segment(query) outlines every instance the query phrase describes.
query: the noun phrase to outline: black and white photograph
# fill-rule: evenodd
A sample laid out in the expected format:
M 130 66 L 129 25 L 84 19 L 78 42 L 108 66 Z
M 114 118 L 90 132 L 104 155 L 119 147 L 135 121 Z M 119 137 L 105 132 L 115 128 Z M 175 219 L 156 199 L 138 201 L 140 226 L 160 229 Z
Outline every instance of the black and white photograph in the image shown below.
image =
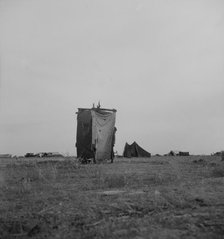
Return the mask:
M 0 239 L 7 239 L 135 239 L 224 239 L 224 0 L 0 0 Z

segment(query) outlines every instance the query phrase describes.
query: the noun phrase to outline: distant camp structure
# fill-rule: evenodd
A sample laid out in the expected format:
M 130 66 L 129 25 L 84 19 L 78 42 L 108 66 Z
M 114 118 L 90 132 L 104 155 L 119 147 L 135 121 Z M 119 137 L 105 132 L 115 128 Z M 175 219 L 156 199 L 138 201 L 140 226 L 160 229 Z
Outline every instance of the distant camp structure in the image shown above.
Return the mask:
M 190 153 L 189 152 L 185 152 L 173 150 L 172 150 L 167 154 L 164 156 L 190 156 Z
M 220 156 L 222 161 L 224 161 L 224 151 L 223 150 L 218 152 L 217 152 L 211 155 L 217 156 Z
M 78 108 L 77 117 L 77 131 L 76 140 L 77 156 L 83 163 L 93 160 L 94 163 L 104 161 L 108 159 L 113 163 L 114 154 L 113 149 L 115 142 L 115 134 L 117 130 L 115 126 L 116 114 L 117 111 L 114 109 L 109 109 L 101 108 L 99 103 L 97 107 L 87 108 Z
M 135 157 L 151 157 L 151 153 L 148 152 L 141 147 L 135 142 L 133 142 L 133 143 L 129 145 L 130 144 L 126 143 L 124 149 L 123 156 L 128 158 Z
M 220 155 L 224 154 L 224 150 L 220 151 L 219 151 L 212 154 L 212 155 L 217 156 L 222 156 Z
M 37 158 L 48 157 L 64 157 L 63 155 L 57 152 L 43 152 L 39 153 L 27 153 L 23 156 L 26 158 L 39 157 Z

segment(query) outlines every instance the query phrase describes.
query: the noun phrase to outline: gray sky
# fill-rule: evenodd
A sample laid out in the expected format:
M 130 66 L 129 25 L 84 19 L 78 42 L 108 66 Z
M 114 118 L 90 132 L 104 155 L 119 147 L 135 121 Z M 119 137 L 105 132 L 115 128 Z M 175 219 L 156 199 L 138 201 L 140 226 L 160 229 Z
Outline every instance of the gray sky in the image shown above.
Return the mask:
M 0 153 L 23 154 L 27 152 L 54 151 L 75 154 L 76 120 L 76 111 L 78 107 L 91 107 L 93 102 L 100 100 L 103 107 L 117 109 L 117 139 L 115 149 L 122 153 L 125 142 L 135 141 L 152 153 L 167 153 L 170 149 L 190 151 L 192 153 L 210 153 L 224 148 L 224 0 L 218 0 L 132 0 L 11 0 L 0 0 L 0 143 Z

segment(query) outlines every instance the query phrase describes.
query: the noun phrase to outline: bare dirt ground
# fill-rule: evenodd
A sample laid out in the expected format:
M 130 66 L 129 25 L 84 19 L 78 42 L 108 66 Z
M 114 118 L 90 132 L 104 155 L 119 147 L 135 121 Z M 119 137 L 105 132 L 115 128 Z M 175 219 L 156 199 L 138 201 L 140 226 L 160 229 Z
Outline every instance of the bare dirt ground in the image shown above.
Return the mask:
M 0 159 L 0 238 L 110 238 L 224 238 L 224 162 L 218 156 L 191 156 L 189 157 L 152 157 L 148 159 L 139 158 L 133 159 L 116 158 L 115 163 L 80 165 L 75 158 L 63 159 L 4 159 Z

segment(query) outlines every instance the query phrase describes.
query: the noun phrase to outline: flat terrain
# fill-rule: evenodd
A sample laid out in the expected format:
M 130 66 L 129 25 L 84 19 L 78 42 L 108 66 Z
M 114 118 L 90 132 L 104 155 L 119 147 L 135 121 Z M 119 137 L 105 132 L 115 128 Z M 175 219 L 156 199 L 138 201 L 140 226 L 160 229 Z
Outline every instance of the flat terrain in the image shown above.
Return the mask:
M 224 238 L 224 162 L 218 156 L 192 156 L 188 157 L 152 157 L 148 159 L 138 158 L 126 159 L 122 158 L 116 159 L 114 163 L 80 165 L 74 158 L 60 159 L 7 159 L 0 159 L 0 238 L 120 238 Z

